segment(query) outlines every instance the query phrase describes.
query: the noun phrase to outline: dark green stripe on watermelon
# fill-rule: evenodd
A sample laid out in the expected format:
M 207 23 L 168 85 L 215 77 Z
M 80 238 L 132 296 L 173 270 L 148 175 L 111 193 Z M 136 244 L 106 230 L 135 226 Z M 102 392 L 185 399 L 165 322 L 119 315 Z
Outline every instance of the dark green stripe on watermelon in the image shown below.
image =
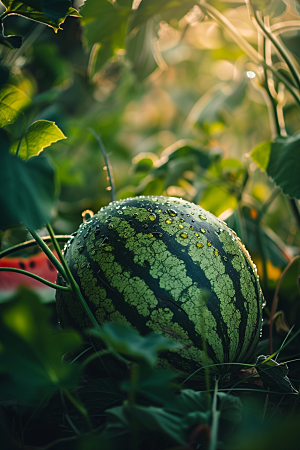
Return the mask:
M 183 370 L 190 366 L 192 370 L 200 366 L 203 358 L 202 349 L 202 337 L 205 333 L 210 362 L 237 362 L 250 357 L 258 339 L 261 326 L 262 298 L 254 267 L 245 249 L 226 225 L 200 207 L 178 199 L 158 197 L 128 199 L 114 203 L 102 209 L 91 219 L 81 226 L 77 234 L 67 246 L 66 258 L 73 274 L 98 321 L 120 320 L 134 327 L 143 335 L 153 329 L 185 344 L 185 350 L 179 355 L 173 353 L 167 357 L 174 367 Z M 74 323 L 81 329 L 87 327 L 86 319 L 78 311 L 78 300 L 65 300 L 63 294 L 57 293 L 58 307 L 67 322 Z M 203 303 L 203 289 L 211 292 L 207 304 Z M 227 372 L 226 365 L 220 373 Z

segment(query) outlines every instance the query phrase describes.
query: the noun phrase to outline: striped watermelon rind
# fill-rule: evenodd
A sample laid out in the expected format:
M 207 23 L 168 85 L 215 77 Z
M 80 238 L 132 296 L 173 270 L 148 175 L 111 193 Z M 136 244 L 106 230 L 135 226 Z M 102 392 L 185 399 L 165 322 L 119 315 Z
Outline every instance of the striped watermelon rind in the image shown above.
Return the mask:
M 256 270 L 247 251 L 235 233 L 223 222 L 199 206 L 181 199 L 160 196 L 156 197 L 138 197 L 112 202 L 79 227 L 65 247 L 65 256 L 72 273 L 92 311 L 100 324 L 105 322 L 116 321 L 126 323 L 143 335 L 152 331 L 163 334 L 171 340 L 183 343 L 183 349 L 166 353 L 160 360 L 160 366 L 170 367 L 180 372 L 189 374 L 201 368 L 204 363 L 217 364 L 212 372 L 224 376 L 237 368 L 227 363 L 247 363 L 252 357 L 261 333 L 263 299 Z M 57 309 L 63 327 L 71 325 L 82 330 L 90 327 L 90 323 L 79 301 L 70 294 L 57 291 Z M 65 284 L 59 275 L 58 284 Z

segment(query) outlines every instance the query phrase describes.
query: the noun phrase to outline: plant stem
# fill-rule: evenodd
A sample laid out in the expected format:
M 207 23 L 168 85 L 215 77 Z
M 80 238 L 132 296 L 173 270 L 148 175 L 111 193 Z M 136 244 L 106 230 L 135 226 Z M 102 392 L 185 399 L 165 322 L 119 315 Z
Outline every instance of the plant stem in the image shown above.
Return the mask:
M 5 257 L 9 255 L 24 249 L 32 247 L 36 245 L 37 245 L 37 240 L 33 239 L 20 244 L 18 244 L 14 246 L 0 252 L 0 259 Z M 65 242 L 69 240 L 70 236 L 71 235 L 56 235 L 55 237 L 58 242 Z M 51 237 L 41 237 L 41 238 L 45 243 L 47 242 L 51 242 Z
M 220 411 L 217 410 L 217 403 L 218 385 L 218 381 L 216 378 L 215 382 L 215 386 L 213 399 L 212 406 L 212 418 L 211 433 L 211 437 L 208 450 L 216 450 L 218 441 L 218 430 L 220 414 Z
M 104 350 L 97 352 L 94 353 L 84 360 L 80 365 L 81 369 L 83 369 L 91 362 L 97 358 L 101 357 L 105 355 L 113 353 L 108 349 L 104 349 Z
M 68 279 L 65 271 L 62 265 L 55 256 L 43 240 L 38 234 L 35 230 L 33 230 L 29 229 L 29 231 L 32 235 L 40 247 L 48 257 L 52 263 L 65 280 L 68 283 Z
M 265 35 L 272 43 L 287 65 L 290 71 L 293 78 L 298 91 L 300 90 L 300 77 L 298 71 L 297 71 L 291 58 L 287 51 L 281 42 L 266 28 L 264 23 L 258 15 L 256 10 L 253 6 L 251 0 L 245 0 L 247 5 L 250 17 L 254 24 L 260 28 Z
M 255 64 L 260 65 L 271 71 L 276 78 L 284 84 L 287 89 L 291 94 L 294 98 L 300 108 L 300 101 L 299 92 L 295 88 L 280 72 L 276 71 L 273 67 L 268 65 L 261 56 L 255 50 L 240 34 L 237 30 L 230 22 L 226 17 L 213 7 L 205 2 L 204 0 L 200 0 L 199 6 L 202 11 L 211 17 L 224 29 L 228 32 L 232 38 L 239 46 L 249 57 Z
M 82 403 L 75 398 L 70 392 L 69 390 L 65 389 L 62 390 L 63 393 L 73 405 L 77 410 L 84 418 L 90 431 L 94 430 L 93 429 L 92 425 L 89 418 L 88 413 L 86 409 L 82 404 Z
M 106 151 L 100 136 L 96 134 L 96 133 L 92 128 L 88 128 L 88 131 L 94 136 L 98 143 L 102 153 L 105 163 L 109 180 L 110 185 L 111 197 L 111 201 L 114 201 L 115 199 L 114 186 L 114 182 L 112 170 L 110 162 Z
M 91 321 L 94 327 L 97 329 L 99 328 L 99 324 L 96 319 L 94 315 L 83 297 L 79 287 L 74 278 L 65 259 L 62 254 L 61 250 L 56 240 L 55 235 L 52 228 L 48 222 L 47 229 L 51 238 L 54 247 L 57 252 L 59 258 L 61 262 L 60 266 L 62 267 L 64 275 L 63 277 L 65 281 L 69 282 L 73 293 L 79 300 L 84 309 Z
M 70 292 L 71 290 L 70 286 L 60 286 L 45 279 L 37 275 L 22 269 L 7 267 L 0 267 L 0 271 L 7 272 L 14 272 L 22 274 L 35 279 L 48 286 L 53 288 L 57 290 L 65 291 L 69 291 Z

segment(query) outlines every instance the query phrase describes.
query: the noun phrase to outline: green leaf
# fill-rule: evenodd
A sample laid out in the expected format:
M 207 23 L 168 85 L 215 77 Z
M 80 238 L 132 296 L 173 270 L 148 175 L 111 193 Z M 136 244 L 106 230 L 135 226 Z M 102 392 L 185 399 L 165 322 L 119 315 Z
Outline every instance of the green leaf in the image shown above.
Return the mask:
M 143 431 L 162 434 L 173 442 L 176 442 L 181 445 L 185 445 L 185 435 L 180 418 L 175 415 L 168 412 L 161 408 L 151 406 L 148 407 L 133 405 L 124 406 L 113 408 L 107 411 L 108 415 L 107 424 L 105 431 L 105 435 L 106 439 L 114 440 L 117 436 L 125 436 L 129 434 L 133 426 L 138 428 L 141 432 Z
M 181 348 L 181 345 L 170 341 L 163 336 L 155 333 L 151 333 L 145 337 L 141 337 L 136 331 L 121 323 L 105 323 L 100 330 L 91 330 L 91 334 L 102 339 L 108 347 L 128 358 L 139 361 L 144 361 L 152 366 L 156 363 L 157 357 L 157 353 L 161 351 L 172 350 L 177 350 Z
M 0 399 L 16 399 L 22 404 L 39 402 L 47 395 L 51 395 L 56 391 L 63 388 L 67 389 L 76 387 L 79 374 L 79 367 L 75 364 L 69 365 L 63 362 L 62 357 L 65 353 L 76 350 L 81 346 L 81 337 L 74 331 L 53 331 L 48 324 L 49 312 L 41 303 L 35 293 L 23 287 L 10 302 L 2 306 L 2 312 L 0 320 L 0 370 L 3 375 L 0 390 Z
M 6 134 L 0 130 L 0 176 L 1 182 L 0 201 L 1 205 L 0 224 L 0 229 L 4 230 L 22 222 L 26 227 L 35 229 L 39 228 L 49 221 L 55 198 L 55 176 L 53 167 L 49 163 L 48 159 L 42 156 L 36 156 L 31 158 L 25 162 L 13 155 L 9 151 L 9 143 Z
M 219 186 L 215 185 L 206 189 L 201 199 L 200 203 L 203 208 L 209 211 L 215 215 L 218 216 L 223 212 L 228 209 L 235 209 L 237 205 L 237 200 L 236 196 L 231 193 L 225 186 Z
M 53 143 L 58 141 L 62 139 L 66 139 L 66 137 L 58 127 L 53 122 L 45 120 L 40 120 L 33 123 L 29 128 L 24 136 L 21 141 L 21 145 L 19 151 L 19 156 L 23 159 L 27 159 L 31 157 L 39 154 L 44 148 L 49 146 Z M 18 147 L 18 143 L 15 143 L 11 148 L 12 153 L 16 153 Z
M 267 167 L 269 162 L 271 151 L 271 142 L 263 142 L 255 147 L 251 152 L 250 155 L 253 160 L 262 170 L 266 170 Z
M 300 184 L 299 180 L 300 166 L 300 134 L 296 135 L 296 136 L 284 138 L 280 137 L 271 143 L 265 143 L 255 148 L 250 155 L 255 162 L 269 175 L 282 190 L 287 195 L 291 198 L 300 199 Z
M 130 29 L 132 30 L 136 27 L 141 25 L 147 21 L 147 20 L 156 15 L 159 14 L 163 15 L 165 20 L 173 18 L 180 19 L 195 5 L 195 1 L 191 0 L 186 0 L 183 2 L 179 0 L 142 0 L 137 10 L 134 11 L 133 18 L 130 25 Z
M 22 36 L 16 35 L 8 36 L 4 36 L 1 32 L 0 34 L 0 44 L 1 44 L 11 49 L 13 49 L 20 48 L 22 44 Z
M 276 391 L 284 393 L 297 394 L 298 392 L 294 387 L 287 376 L 288 372 L 288 368 L 286 364 L 279 364 L 274 360 L 262 355 L 257 358 L 256 366 L 255 366 L 263 382 L 265 388 L 269 388 L 274 391 Z
M 223 113 L 224 110 L 232 113 L 242 102 L 245 96 L 246 92 L 247 83 L 245 79 L 242 79 L 239 83 L 235 82 L 227 83 L 223 82 L 215 85 L 200 98 L 193 107 L 187 119 L 187 123 L 193 126 L 196 123 L 201 126 L 220 122 L 224 122 Z
M 0 94 L 0 128 L 5 126 L 14 122 L 22 109 L 30 103 L 30 99 L 19 89 L 12 85 L 6 85 L 1 89 Z
M 90 68 L 91 75 L 100 70 L 110 57 L 114 55 L 116 51 L 125 47 L 125 39 L 128 19 L 132 9 L 128 7 L 120 7 L 117 2 L 112 3 L 107 0 L 86 0 L 80 11 L 82 17 L 81 22 L 84 27 L 84 35 L 87 45 L 91 47 L 97 44 L 91 55 Z
M 69 0 L 41 0 L 41 8 L 43 13 L 49 18 L 53 20 L 58 20 L 67 16 L 71 7 L 72 7 L 72 2 Z M 36 2 L 34 3 L 38 3 L 40 2 Z
M 139 363 L 138 367 L 136 368 L 137 372 L 137 380 L 130 380 L 122 383 L 121 388 L 128 392 L 133 391 L 158 404 L 162 405 L 171 403 L 174 398 L 174 389 L 173 382 L 177 375 L 174 371 L 162 369 L 158 369 L 151 367 L 147 364 L 143 363 Z
M 143 24 L 137 32 L 133 36 L 129 36 L 128 39 L 126 49 L 126 54 L 132 65 L 132 69 L 136 76 L 139 81 L 143 81 L 147 77 L 158 67 L 158 65 L 154 56 L 155 50 L 154 52 L 153 42 L 157 35 L 156 29 L 157 27 L 153 20 L 149 20 L 144 24 Z
M 66 16 L 80 16 L 77 10 L 69 6 L 67 10 L 67 5 L 71 5 L 71 1 L 65 0 L 62 1 L 58 0 L 27 0 L 23 1 L 11 0 L 2 0 L 2 2 L 5 6 L 7 15 L 12 14 L 17 14 L 32 20 L 43 23 L 51 27 L 56 31 L 60 29 L 60 25 L 64 22 Z

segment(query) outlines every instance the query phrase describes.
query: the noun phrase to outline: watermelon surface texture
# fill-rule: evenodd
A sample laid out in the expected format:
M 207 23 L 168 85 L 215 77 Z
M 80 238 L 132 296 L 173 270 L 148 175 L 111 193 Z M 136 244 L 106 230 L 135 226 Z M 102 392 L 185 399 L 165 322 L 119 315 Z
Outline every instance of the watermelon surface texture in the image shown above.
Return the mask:
M 263 298 L 256 270 L 247 251 L 235 233 L 223 222 L 199 206 L 181 199 L 160 196 L 133 198 L 112 202 L 80 226 L 78 231 L 72 235 L 65 248 L 65 257 L 73 275 L 98 322 L 116 321 L 126 323 L 143 335 L 152 331 L 163 334 L 171 340 L 183 343 L 183 349 L 164 354 L 159 366 L 172 368 L 179 372 L 190 374 L 207 364 L 219 364 L 213 369 L 214 373 L 224 376 L 236 368 L 227 363 L 248 363 L 251 359 L 261 334 Z M 91 326 L 90 322 L 79 301 L 72 294 L 57 291 L 57 307 L 62 327 L 72 326 L 82 331 Z M 58 284 L 64 285 L 64 281 L 58 276 Z

